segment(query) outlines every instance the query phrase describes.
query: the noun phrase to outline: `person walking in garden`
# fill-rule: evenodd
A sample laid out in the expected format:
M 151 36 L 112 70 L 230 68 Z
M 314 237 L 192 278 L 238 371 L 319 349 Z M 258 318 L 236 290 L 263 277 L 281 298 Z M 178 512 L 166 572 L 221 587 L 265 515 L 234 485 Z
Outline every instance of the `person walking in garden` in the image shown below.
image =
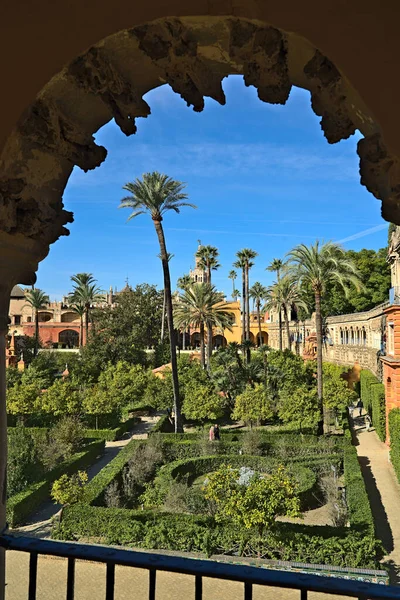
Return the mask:
M 362 400 L 360 399 L 359 399 L 356 406 L 359 410 L 359 414 L 360 418 L 362 416 L 363 404 Z
M 209 433 L 209 441 L 214 441 L 215 439 L 215 429 L 213 424 L 210 428 Z
M 366 431 L 369 432 L 372 422 L 371 417 L 367 414 L 365 417 L 365 419 Z
M 214 429 L 214 439 L 217 441 L 221 440 L 220 439 L 220 430 L 218 424 L 215 424 Z

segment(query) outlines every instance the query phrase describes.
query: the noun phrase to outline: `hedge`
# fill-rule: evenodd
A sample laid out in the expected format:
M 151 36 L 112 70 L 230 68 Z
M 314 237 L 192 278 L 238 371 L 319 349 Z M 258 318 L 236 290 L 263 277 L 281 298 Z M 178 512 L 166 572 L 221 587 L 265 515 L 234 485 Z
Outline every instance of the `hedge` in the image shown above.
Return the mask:
M 346 500 L 349 512 L 351 527 L 364 531 L 372 535 L 374 532 L 374 522 L 368 495 L 358 459 L 356 448 L 352 445 L 350 440 L 346 439 L 344 451 L 344 475 L 346 490 Z
M 368 370 L 362 370 L 360 374 L 360 379 L 361 399 L 366 410 L 370 414 L 373 426 L 374 426 L 378 436 L 384 442 L 386 438 L 386 419 L 385 396 L 385 389 L 383 384 Z
M 288 432 L 253 429 L 252 431 L 258 433 L 263 440 L 275 443 L 280 437 L 289 443 L 302 444 L 314 444 L 318 443 L 319 439 L 316 435 Z M 163 432 L 156 428 L 161 419 L 150 432 L 151 435 L 157 433 L 162 440 L 175 440 L 184 441 L 203 440 L 208 439 L 208 430 L 182 433 Z M 249 433 L 249 430 L 242 430 L 233 431 L 230 429 L 222 429 L 220 433 L 221 437 L 221 441 L 231 442 L 236 441 L 241 441 L 245 434 Z
M 393 408 L 389 413 L 388 419 L 389 421 L 390 449 L 390 458 L 398 479 L 400 483 L 400 408 Z
M 92 439 L 102 439 L 106 441 L 113 441 L 117 440 L 122 437 L 123 434 L 131 430 L 135 424 L 141 421 L 139 417 L 134 416 L 119 424 L 119 426 L 113 429 L 85 429 L 84 434 L 85 438 Z
M 140 421 L 139 417 L 135 416 L 120 424 L 115 429 L 84 429 L 84 438 L 87 439 L 110 441 L 116 441 L 125 433 L 131 429 L 136 423 Z M 50 428 L 48 427 L 25 427 L 25 430 L 31 434 L 35 439 L 40 437 L 46 435 Z M 8 433 L 11 437 L 16 429 L 16 427 L 8 427 Z
M 260 547 L 259 537 L 252 532 L 217 523 L 211 517 L 191 515 L 162 513 L 87 506 L 83 503 L 64 508 L 62 523 L 53 533 L 54 538 L 64 540 L 76 540 L 83 539 L 115 545 L 127 545 L 139 548 L 204 553 L 208 557 L 214 554 L 243 555 L 258 557 L 258 551 L 261 557 L 266 559 L 334 565 L 346 567 L 378 568 L 378 562 L 382 555 L 381 546 L 373 536 L 366 536 L 348 528 L 338 528 L 327 526 L 310 526 L 279 522 L 265 536 Z
M 137 446 L 143 443 L 143 440 L 136 440 L 134 439 L 129 442 L 118 454 L 115 458 L 106 465 L 89 483 L 86 487 L 85 492 L 84 502 L 88 504 L 102 504 L 105 491 L 109 485 L 122 471 L 127 462 L 132 458 L 133 453 Z
M 165 433 L 173 433 L 174 431 L 174 427 L 169 419 L 168 414 L 164 414 L 158 421 L 150 431 L 149 434 L 150 435 Z
M 44 479 L 31 485 L 25 490 L 18 493 L 8 499 L 6 508 L 7 512 L 6 516 L 9 526 L 14 527 L 23 523 L 27 516 L 31 514 L 39 507 L 41 503 L 49 499 L 50 495 L 51 486 L 53 482 L 65 473 L 70 475 L 81 469 L 84 469 L 92 464 L 96 457 L 104 451 L 105 442 L 103 440 L 93 442 L 87 446 L 80 452 L 75 454 L 69 459 L 59 464 L 45 475 Z

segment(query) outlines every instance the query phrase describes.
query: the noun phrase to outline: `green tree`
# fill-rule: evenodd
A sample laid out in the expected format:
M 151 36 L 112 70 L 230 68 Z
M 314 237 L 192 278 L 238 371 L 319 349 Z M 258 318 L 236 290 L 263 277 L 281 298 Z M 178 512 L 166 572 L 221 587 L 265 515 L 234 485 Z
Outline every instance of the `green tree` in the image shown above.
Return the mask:
M 104 299 L 100 289 L 97 285 L 97 281 L 91 273 L 79 273 L 70 277 L 74 285 L 72 293 L 70 293 L 69 298 L 72 304 L 77 306 L 79 305 L 83 305 L 85 309 L 85 345 L 88 341 L 88 336 L 90 316 L 90 311 L 94 303 Z
M 320 412 L 317 391 L 315 388 L 308 388 L 305 384 L 295 387 L 290 390 L 286 387 L 280 392 L 279 406 L 278 411 L 279 417 L 285 422 L 294 422 L 298 424 L 300 431 L 303 429 L 314 428 L 318 423 L 320 419 Z
M 237 259 L 233 266 L 242 269 L 242 307 L 244 326 L 242 338 L 242 343 L 245 339 L 250 341 L 250 316 L 249 293 L 249 271 L 254 265 L 254 259 L 258 254 L 253 249 L 245 248 L 236 253 Z M 250 349 L 247 353 L 247 361 L 250 362 Z
M 124 361 L 119 361 L 115 364 L 109 363 L 99 376 L 98 383 L 99 389 L 109 396 L 119 408 L 128 407 L 141 402 L 148 382 L 148 376 L 146 370 L 140 365 L 131 365 Z
M 58 379 L 44 392 L 43 392 L 38 400 L 38 407 L 42 412 L 56 416 L 69 415 L 77 415 L 81 413 L 82 408 L 83 395 L 68 378 L 67 380 Z
M 215 420 L 223 416 L 224 412 L 224 406 L 225 402 L 223 396 L 217 393 L 211 383 L 201 384 L 192 383 L 185 386 L 185 397 L 182 408 L 182 411 L 187 419 L 204 422 L 211 420 Z
M 33 482 L 38 480 L 43 473 L 43 465 L 41 465 L 34 440 L 28 428 L 16 426 L 11 432 L 9 429 L 8 440 L 7 469 L 7 493 L 9 497 L 21 491 Z
M 255 282 L 249 291 L 249 295 L 253 300 L 256 309 L 257 315 L 257 319 L 259 331 L 259 347 L 263 344 L 262 338 L 261 323 L 261 308 L 262 304 L 266 297 L 267 293 L 267 289 L 259 282 Z
M 182 277 L 178 278 L 177 282 L 177 286 L 180 290 L 184 291 L 190 287 L 192 283 L 192 278 L 188 275 L 183 275 Z M 182 348 L 184 351 L 186 347 L 186 328 L 184 328 L 182 334 Z M 190 326 L 187 330 L 188 331 L 189 339 L 190 341 Z
M 121 415 L 121 408 L 118 399 L 112 396 L 103 388 L 97 384 L 87 389 L 83 399 L 83 411 L 88 415 L 93 415 L 95 418 L 95 426 L 97 430 L 99 427 L 99 416 L 108 416 L 108 422 L 116 422 L 120 421 Z
M 40 392 L 39 387 L 35 384 L 26 384 L 18 383 L 8 390 L 7 397 L 7 402 L 6 406 L 8 415 L 9 414 L 21 417 L 22 423 L 25 422 L 27 416 L 35 412 L 37 407 L 38 399 Z
M 280 274 L 284 267 L 284 262 L 280 259 L 273 259 L 268 267 L 265 269 L 270 272 L 275 272 L 277 277 L 278 284 L 280 280 Z M 281 310 L 278 310 L 278 315 L 279 337 L 279 350 L 282 350 L 283 346 L 282 341 L 282 317 Z
M 186 327 L 190 325 L 200 329 L 201 363 L 205 369 L 205 347 L 204 342 L 205 332 L 205 328 L 209 326 L 227 329 L 231 331 L 232 313 L 224 301 L 224 295 L 216 291 L 215 287 L 207 283 L 199 283 L 194 284 L 181 295 L 175 309 L 175 321 L 177 327 Z
M 323 390 L 322 367 L 322 323 L 321 300 L 326 290 L 326 286 L 332 282 L 337 282 L 347 294 L 350 285 L 354 285 L 358 290 L 362 288 L 357 269 L 353 261 L 348 259 L 345 252 L 341 246 L 330 242 L 322 244 L 317 240 L 314 245 L 308 246 L 302 244 L 294 248 L 288 255 L 291 272 L 300 284 L 310 287 L 314 294 L 315 301 L 317 344 L 317 385 L 320 413 L 320 420 L 318 428 L 318 433 L 323 434 Z
M 205 489 L 205 495 L 206 499 L 214 502 L 217 508 L 216 520 L 232 522 L 241 528 L 257 530 L 261 540 L 264 530 L 273 528 L 277 517 L 283 515 L 293 517 L 300 517 L 300 503 L 298 495 L 298 486 L 285 467 L 279 465 L 274 472 L 267 476 L 254 475 L 247 484 L 239 484 L 240 471 L 228 465 L 222 465 L 218 470 L 210 474 Z
M 83 499 L 88 478 L 86 471 L 78 471 L 77 473 L 70 476 L 64 474 L 52 484 L 51 496 L 56 503 L 64 505 L 70 505 L 78 502 Z
M 286 329 L 287 339 L 287 347 L 291 351 L 290 318 L 292 308 L 301 308 L 305 310 L 307 309 L 307 305 L 305 301 L 301 290 L 296 279 L 292 276 L 287 274 L 267 290 L 267 299 L 266 308 L 278 310 L 280 315 L 283 312 Z
M 35 337 L 34 356 L 36 356 L 38 352 L 39 344 L 39 311 L 45 309 L 48 305 L 50 301 L 48 295 L 41 290 L 37 288 L 33 288 L 26 293 L 26 299 L 27 303 L 31 306 L 34 312 L 35 328 Z
M 274 414 L 269 393 L 268 387 L 263 384 L 256 383 L 253 387 L 248 385 L 242 393 L 236 397 L 234 410 L 232 414 L 233 419 L 243 421 L 251 426 L 255 423 L 272 418 Z
M 142 214 L 150 214 L 154 224 L 160 247 L 160 253 L 163 270 L 165 295 L 166 299 L 167 318 L 170 342 L 172 371 L 174 395 L 175 431 L 181 433 L 182 427 L 180 411 L 179 386 L 177 371 L 176 344 L 173 317 L 172 296 L 168 255 L 162 223 L 165 212 L 173 211 L 179 213 L 181 208 L 185 206 L 196 207 L 186 201 L 188 197 L 184 190 L 184 184 L 158 172 L 144 174 L 142 179 L 137 178 L 134 182 L 128 183 L 122 188 L 131 194 L 122 199 L 120 207 L 133 209 L 128 221 Z
M 69 308 L 79 316 L 80 320 L 79 344 L 79 348 L 82 348 L 83 344 L 83 320 L 86 313 L 86 309 L 84 304 L 80 301 L 76 301 L 69 305 Z
M 348 381 L 342 376 L 346 373 L 346 369 L 337 365 L 327 363 L 323 363 L 323 370 L 324 400 L 324 406 L 335 411 L 335 413 L 341 413 L 357 400 L 357 395 L 355 391 L 349 388 Z
M 212 271 L 217 269 L 221 266 L 218 261 L 219 252 L 217 248 L 209 245 L 205 246 L 200 246 L 196 253 L 196 257 L 199 259 L 198 266 L 204 270 L 207 274 L 207 283 L 211 285 L 212 283 Z M 207 324 L 207 364 L 209 367 L 211 360 L 213 331 L 211 323 Z

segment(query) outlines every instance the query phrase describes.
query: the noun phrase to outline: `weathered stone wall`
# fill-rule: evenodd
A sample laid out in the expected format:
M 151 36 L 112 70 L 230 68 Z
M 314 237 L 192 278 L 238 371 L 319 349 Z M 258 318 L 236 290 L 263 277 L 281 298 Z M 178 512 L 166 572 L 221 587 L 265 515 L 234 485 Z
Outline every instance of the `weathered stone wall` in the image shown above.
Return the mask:
M 351 314 L 328 317 L 325 321 L 325 329 L 324 360 L 337 364 L 354 366 L 354 364 L 359 364 L 361 368 L 368 369 L 381 379 L 382 371 L 380 357 L 385 351 L 385 320 L 384 309 L 389 304 L 382 304 L 369 311 Z M 291 344 L 292 350 L 302 355 L 303 349 L 303 340 L 316 331 L 315 320 L 315 315 L 310 319 L 304 322 L 290 322 Z M 276 315 L 273 322 L 268 324 L 269 344 L 272 348 L 279 348 L 279 330 Z M 284 322 L 282 336 L 283 348 L 289 347 Z

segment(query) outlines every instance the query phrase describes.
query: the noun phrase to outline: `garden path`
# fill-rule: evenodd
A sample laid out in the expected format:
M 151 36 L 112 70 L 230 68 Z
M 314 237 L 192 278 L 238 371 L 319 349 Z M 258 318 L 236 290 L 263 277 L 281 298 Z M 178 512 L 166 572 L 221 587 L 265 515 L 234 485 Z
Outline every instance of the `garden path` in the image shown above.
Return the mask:
M 153 416 L 144 416 L 140 417 L 140 422 L 136 424 L 132 430 L 126 433 L 122 439 L 112 442 L 106 442 L 104 454 L 92 465 L 87 470 L 88 478 L 89 482 L 96 475 L 112 460 L 116 457 L 120 450 L 128 444 L 133 439 L 146 439 L 149 431 L 156 423 L 160 419 L 161 413 L 157 413 Z M 33 515 L 28 519 L 27 524 L 16 529 L 25 535 L 42 538 L 50 537 L 52 525 L 52 518 L 60 512 L 62 506 L 49 500 L 43 503 Z
M 374 430 L 366 431 L 364 420 L 364 416 L 354 418 L 353 423 L 354 440 L 362 473 L 370 500 L 373 515 L 375 523 L 376 535 L 382 542 L 386 552 L 382 563 L 389 567 L 392 584 L 400 584 L 400 486 L 392 465 L 389 460 L 389 449 L 378 437 Z

